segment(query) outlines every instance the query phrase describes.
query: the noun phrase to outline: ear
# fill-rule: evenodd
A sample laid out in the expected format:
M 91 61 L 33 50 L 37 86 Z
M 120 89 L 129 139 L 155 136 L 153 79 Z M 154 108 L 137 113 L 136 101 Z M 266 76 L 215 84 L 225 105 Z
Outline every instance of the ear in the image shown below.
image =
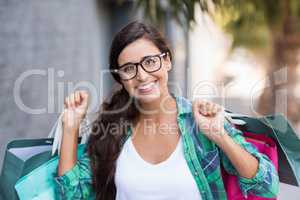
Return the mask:
M 167 71 L 170 71 L 172 68 L 172 66 L 171 62 L 168 64 L 167 64 L 166 68 L 167 66 Z
M 168 72 L 169 71 L 172 69 L 172 63 L 170 59 L 169 55 L 167 55 L 166 58 L 162 59 L 164 60 L 164 64 L 166 67 Z

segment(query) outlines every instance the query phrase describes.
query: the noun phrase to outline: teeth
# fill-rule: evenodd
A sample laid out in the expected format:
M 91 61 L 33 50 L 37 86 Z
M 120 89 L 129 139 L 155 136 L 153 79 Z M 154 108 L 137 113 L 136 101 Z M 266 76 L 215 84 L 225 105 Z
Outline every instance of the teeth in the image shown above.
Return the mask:
M 145 85 L 139 86 L 138 89 L 148 89 L 152 87 L 155 83 L 154 82 L 150 82 L 152 83 L 149 83 Z

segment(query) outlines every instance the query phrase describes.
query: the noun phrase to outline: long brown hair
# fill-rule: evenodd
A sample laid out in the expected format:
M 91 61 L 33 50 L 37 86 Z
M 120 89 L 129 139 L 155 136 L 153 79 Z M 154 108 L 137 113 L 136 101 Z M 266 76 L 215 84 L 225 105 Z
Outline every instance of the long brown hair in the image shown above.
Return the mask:
M 139 112 L 134 101 L 124 87 L 120 89 L 113 93 L 111 98 L 102 104 L 97 118 L 93 124 L 92 133 L 89 138 L 87 145 L 87 149 L 91 162 L 90 162 L 92 174 L 92 184 L 95 191 L 97 200 L 114 200 L 116 195 L 116 188 L 114 180 L 114 176 L 116 168 L 116 161 L 121 150 L 123 140 L 127 132 L 127 126 L 121 126 L 123 124 L 129 124 L 138 118 Z M 136 21 L 134 21 L 126 26 L 117 33 L 112 42 L 110 51 L 109 64 L 112 76 L 118 83 L 122 84 L 120 78 L 113 70 L 118 68 L 118 58 L 120 53 L 126 46 L 140 38 L 144 38 L 150 40 L 162 52 L 167 52 L 172 61 L 172 55 L 166 41 L 162 36 L 157 29 L 152 26 Z M 117 124 L 120 125 L 118 129 L 111 128 Z M 112 112 L 117 110 L 119 112 Z

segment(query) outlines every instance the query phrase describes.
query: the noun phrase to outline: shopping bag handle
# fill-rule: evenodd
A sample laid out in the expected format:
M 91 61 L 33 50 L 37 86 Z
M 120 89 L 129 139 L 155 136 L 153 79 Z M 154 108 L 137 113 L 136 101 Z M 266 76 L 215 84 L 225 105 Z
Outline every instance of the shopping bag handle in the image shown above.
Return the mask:
M 243 114 L 233 113 L 227 110 L 225 110 L 224 115 L 225 115 L 225 119 L 226 119 L 231 123 L 235 125 L 245 125 L 246 123 L 245 121 L 241 119 L 236 119 L 232 117 L 250 117 L 248 116 Z
M 61 113 L 51 129 L 50 134 L 49 132 L 48 138 L 53 138 L 52 151 L 52 155 L 54 155 L 56 151 L 57 150 L 58 150 L 58 154 L 60 154 L 61 145 L 62 141 L 63 129 L 63 123 L 62 121 L 63 113 Z M 77 136 L 81 137 L 81 141 L 80 144 L 84 144 L 86 143 L 91 132 L 91 127 L 90 121 L 87 116 L 80 122 L 79 135 Z

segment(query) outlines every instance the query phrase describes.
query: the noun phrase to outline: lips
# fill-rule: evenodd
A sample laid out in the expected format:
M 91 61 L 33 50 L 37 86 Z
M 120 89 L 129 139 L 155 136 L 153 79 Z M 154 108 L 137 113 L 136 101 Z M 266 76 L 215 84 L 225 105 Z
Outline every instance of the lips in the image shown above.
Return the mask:
M 141 93 L 147 93 L 153 90 L 153 89 L 157 82 L 157 81 L 158 80 L 154 81 L 144 84 L 140 84 L 142 85 L 137 86 L 137 90 Z

